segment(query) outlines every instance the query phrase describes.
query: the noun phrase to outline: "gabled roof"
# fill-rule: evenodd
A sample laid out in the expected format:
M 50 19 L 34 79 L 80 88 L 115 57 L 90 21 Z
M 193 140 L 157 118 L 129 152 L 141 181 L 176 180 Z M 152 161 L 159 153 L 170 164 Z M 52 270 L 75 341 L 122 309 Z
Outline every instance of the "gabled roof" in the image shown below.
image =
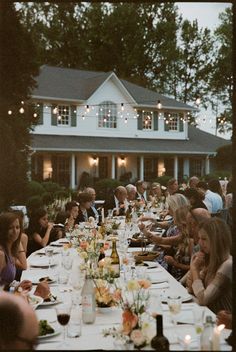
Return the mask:
M 138 138 L 103 137 L 82 136 L 48 135 L 32 134 L 32 149 L 39 151 L 52 151 L 85 152 L 107 152 L 130 153 L 152 154 L 156 153 L 163 154 L 207 155 L 211 154 L 215 154 L 218 148 L 231 142 L 222 138 L 210 134 L 192 126 L 189 126 L 189 139 L 185 140 L 156 139 Z
M 90 71 L 67 68 L 56 67 L 45 65 L 40 67 L 40 74 L 36 79 L 38 86 L 32 93 L 32 97 L 38 99 L 63 100 L 83 102 L 89 99 L 89 98 L 113 72 L 106 72 Z M 160 100 L 164 108 L 191 110 L 195 110 L 192 106 L 182 103 L 158 93 L 121 79 L 119 80 L 137 104 L 141 106 L 156 106 L 158 100 Z

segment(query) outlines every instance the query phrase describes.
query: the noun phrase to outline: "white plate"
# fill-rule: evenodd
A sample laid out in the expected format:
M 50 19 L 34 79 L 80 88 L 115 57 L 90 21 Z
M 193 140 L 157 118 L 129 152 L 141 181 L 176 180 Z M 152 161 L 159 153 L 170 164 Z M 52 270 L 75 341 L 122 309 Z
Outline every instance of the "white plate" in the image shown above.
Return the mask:
M 43 303 L 43 299 L 42 297 L 30 294 L 28 296 L 29 303 L 32 307 L 35 310 L 37 307 Z
M 54 333 L 44 335 L 40 336 L 38 336 L 38 338 L 39 340 L 53 337 L 59 335 L 61 332 L 61 330 L 57 329 L 53 329 L 55 330 Z
M 43 256 L 44 257 L 38 257 L 32 258 L 33 259 L 29 261 L 31 262 L 29 263 L 31 267 L 48 268 L 49 266 L 49 260 L 48 258 Z M 54 260 L 51 264 L 51 267 L 56 265 L 55 261 Z
M 41 282 L 43 282 L 38 280 L 43 277 L 40 277 L 42 276 L 38 277 L 31 278 L 30 282 L 31 280 L 32 284 L 37 285 Z M 54 283 L 57 281 L 54 279 L 49 278 L 53 281 L 48 282 L 49 285 Z
M 183 295 L 178 295 L 181 297 L 181 301 L 183 302 L 187 302 L 191 300 L 192 300 L 192 296 L 190 294 L 187 294 Z M 172 291 L 172 293 L 170 292 L 169 294 L 166 292 L 165 291 L 165 295 L 161 297 L 161 300 L 163 303 L 167 303 L 168 297 L 169 295 L 172 296 L 170 295 L 174 293 Z

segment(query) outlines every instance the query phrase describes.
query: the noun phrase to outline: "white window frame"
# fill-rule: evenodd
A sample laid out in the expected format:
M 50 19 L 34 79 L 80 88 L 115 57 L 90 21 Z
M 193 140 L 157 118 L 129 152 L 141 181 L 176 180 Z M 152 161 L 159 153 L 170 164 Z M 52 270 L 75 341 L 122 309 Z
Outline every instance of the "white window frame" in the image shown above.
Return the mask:
M 179 124 L 180 118 L 180 114 L 178 113 L 174 113 L 167 112 L 163 114 L 165 115 L 164 116 L 168 121 L 169 131 L 174 132 L 179 132 L 180 130 L 180 122 Z
M 154 124 L 153 113 L 150 111 L 148 111 L 142 110 L 141 114 L 142 122 L 142 130 L 146 132 L 155 130 L 154 129 Z
M 110 101 L 103 101 L 100 105 L 99 103 L 98 112 L 98 128 L 113 129 L 117 129 L 117 106 L 114 102 Z M 103 120 L 106 118 L 106 121 Z
M 66 127 L 66 126 L 70 127 L 71 125 L 71 109 L 70 105 L 58 105 L 57 108 L 58 109 L 57 114 L 57 126 L 62 127 Z M 68 114 L 66 111 L 64 111 L 65 109 L 68 110 Z M 59 116 L 61 116 L 61 119 L 59 119 Z

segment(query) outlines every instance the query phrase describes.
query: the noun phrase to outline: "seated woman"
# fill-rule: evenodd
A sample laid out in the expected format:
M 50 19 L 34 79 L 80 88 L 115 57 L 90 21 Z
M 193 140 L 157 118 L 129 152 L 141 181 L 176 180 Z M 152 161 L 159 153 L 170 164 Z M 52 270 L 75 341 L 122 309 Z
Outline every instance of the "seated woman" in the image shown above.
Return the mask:
M 21 225 L 22 225 L 19 218 L 19 214 L 12 212 L 5 212 L 0 215 L 0 285 L 8 285 L 15 279 L 16 271 L 16 264 L 24 270 L 27 269 L 27 263 L 26 258 L 25 251 L 21 242 L 22 229 Z
M 203 223 L 199 225 L 199 239 L 200 251 L 193 255 L 190 265 L 190 273 L 187 282 L 187 287 L 196 297 L 200 305 L 207 305 L 215 314 L 221 310 L 232 311 L 232 258 L 230 254 L 231 246 L 231 234 L 228 226 L 221 218 L 213 217 L 215 218 L 206 219 Z
M 162 189 L 160 184 L 155 182 L 153 183 L 152 183 L 150 188 L 150 192 L 148 196 L 148 200 L 152 202 L 153 205 L 158 204 L 158 203 L 161 204 L 165 202 L 165 198 L 162 192 Z
M 47 211 L 42 208 L 40 208 L 32 212 L 29 222 L 29 226 L 27 230 L 27 234 L 29 238 L 27 255 L 29 255 L 35 251 L 41 249 L 41 248 L 46 246 L 51 242 L 61 238 L 62 235 L 60 231 L 53 231 L 53 228 L 54 224 L 50 222 L 49 223 Z
M 71 201 L 67 203 L 66 202 L 65 208 L 67 215 L 65 222 L 64 221 L 65 227 L 65 231 L 71 231 L 78 226 L 76 222 L 79 212 L 79 204 L 75 201 Z
M 195 188 L 187 188 L 184 192 L 184 194 L 190 202 L 191 206 L 192 209 L 201 208 L 207 209 L 207 207 L 204 203 L 203 201 L 204 199 L 204 195 L 201 193 Z
M 190 261 L 192 254 L 194 244 L 193 239 L 190 238 L 188 230 L 187 221 L 187 216 L 190 209 L 186 206 L 177 209 L 174 214 L 174 221 L 179 231 L 179 235 L 175 237 L 175 241 L 172 241 L 172 249 L 175 243 L 174 250 L 174 256 L 165 255 L 164 258 L 168 265 L 168 271 L 177 279 L 175 280 L 180 280 L 186 273 L 190 267 Z
M 82 192 L 78 194 L 79 210 L 78 215 L 76 219 L 76 223 L 84 222 L 88 221 L 89 217 L 91 217 L 95 218 L 95 215 L 91 207 L 93 200 L 93 198 L 91 194 L 83 192 Z

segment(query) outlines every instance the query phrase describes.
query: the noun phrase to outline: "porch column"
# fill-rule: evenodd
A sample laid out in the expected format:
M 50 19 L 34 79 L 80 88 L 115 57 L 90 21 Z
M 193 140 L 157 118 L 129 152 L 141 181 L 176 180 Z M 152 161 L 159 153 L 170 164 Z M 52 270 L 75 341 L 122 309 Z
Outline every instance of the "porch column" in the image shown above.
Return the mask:
M 144 180 L 144 157 L 142 156 L 140 156 L 140 180 Z
M 206 175 L 210 173 L 210 161 L 209 156 L 206 156 L 205 163 L 205 173 Z
M 174 158 L 174 177 L 177 181 L 178 179 L 178 158 L 176 155 Z
M 189 158 L 184 158 L 183 169 L 183 175 L 185 175 L 189 177 L 189 170 L 190 172 L 189 167 Z
M 75 154 L 72 154 L 71 157 L 71 166 L 70 170 L 71 168 L 70 181 L 70 185 L 71 189 L 75 189 Z
M 112 155 L 111 164 L 111 178 L 114 179 L 115 179 L 115 157 L 116 156 Z

